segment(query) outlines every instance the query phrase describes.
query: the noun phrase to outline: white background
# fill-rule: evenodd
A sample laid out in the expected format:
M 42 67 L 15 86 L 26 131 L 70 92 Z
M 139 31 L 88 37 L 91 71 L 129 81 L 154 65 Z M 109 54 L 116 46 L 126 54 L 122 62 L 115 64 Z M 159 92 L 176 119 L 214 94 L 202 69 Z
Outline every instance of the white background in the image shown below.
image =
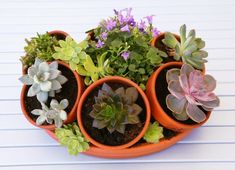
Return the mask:
M 235 66 L 235 0 L 164 0 L 160 1 L 154 0 L 140 0 L 136 1 L 118 0 L 87 0 L 83 1 L 71 0 L 0 0 L 0 7 L 0 117 L 0 170 L 19 169 L 25 170 L 36 169 L 55 169 L 59 170 L 66 169 L 94 169 L 98 170 L 121 169 L 125 170 L 134 169 L 182 169 L 235 169 Z M 101 19 L 113 15 L 113 8 L 120 9 L 132 6 L 133 12 L 137 19 L 151 14 L 155 15 L 154 24 L 160 31 L 170 31 L 177 32 L 180 25 L 185 23 L 189 29 L 196 28 L 198 36 L 207 41 L 206 48 L 209 53 L 207 68 L 207 73 L 211 74 L 218 80 L 216 92 L 220 96 L 221 102 L 221 106 L 214 111 L 209 121 L 203 126 L 193 131 L 192 134 L 172 147 L 162 152 L 133 159 L 118 160 L 112 159 L 104 159 L 87 156 L 82 154 L 76 157 L 68 155 L 66 149 L 62 147 L 41 130 L 30 125 L 23 116 L 20 107 L 19 100 L 21 85 L 19 81 L 17 80 L 21 73 L 21 65 L 18 58 L 23 55 L 24 39 L 35 35 L 36 32 L 42 33 L 53 30 L 58 29 L 66 31 L 76 40 L 80 40 L 85 37 L 85 31 L 96 26 Z

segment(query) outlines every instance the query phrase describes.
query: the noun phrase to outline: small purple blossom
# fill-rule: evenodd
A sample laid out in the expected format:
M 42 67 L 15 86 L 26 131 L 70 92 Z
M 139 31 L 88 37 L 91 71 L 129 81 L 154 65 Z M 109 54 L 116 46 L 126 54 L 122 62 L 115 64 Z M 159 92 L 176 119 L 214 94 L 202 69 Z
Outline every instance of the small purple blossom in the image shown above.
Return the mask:
M 131 15 L 132 8 L 126 8 L 124 9 L 119 11 L 115 10 L 114 11 L 117 16 L 117 18 L 121 26 L 124 25 L 129 24 L 127 25 L 134 26 L 136 25 L 136 23 L 134 19 L 133 15 Z
M 107 38 L 108 33 L 107 32 L 103 32 L 101 35 L 101 38 L 104 40 L 108 39 Z
M 138 26 L 138 29 L 143 32 L 146 28 L 145 21 L 141 20 L 141 21 Z
M 158 35 L 159 35 L 159 30 L 158 32 L 157 28 L 153 28 L 152 31 L 152 36 L 154 37 Z
M 117 22 L 115 20 L 111 19 L 110 19 L 106 21 L 106 28 L 109 32 L 111 30 L 115 27 L 116 27 Z
M 120 29 L 122 32 L 130 32 L 129 27 L 128 25 L 125 26 Z
M 125 51 L 127 52 L 123 52 L 121 55 L 125 61 L 126 60 L 129 58 L 129 52 Z
M 96 45 L 97 48 L 102 48 L 104 44 L 100 39 L 99 39 Z
M 149 24 L 152 24 L 153 18 L 154 15 L 152 15 L 144 17 L 146 18 Z

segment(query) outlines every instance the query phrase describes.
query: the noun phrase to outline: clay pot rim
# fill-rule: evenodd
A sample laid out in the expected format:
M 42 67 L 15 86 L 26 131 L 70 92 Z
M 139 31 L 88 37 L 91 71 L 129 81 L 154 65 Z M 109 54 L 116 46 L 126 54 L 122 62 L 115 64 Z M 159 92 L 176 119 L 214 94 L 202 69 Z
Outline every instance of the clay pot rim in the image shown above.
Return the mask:
M 71 110 L 67 115 L 67 120 L 63 123 L 65 124 L 69 122 L 67 121 L 73 117 L 73 113 L 77 114 L 76 113 L 76 111 L 79 100 L 82 94 L 83 86 L 83 81 L 81 77 L 74 71 L 70 69 L 69 65 L 61 61 L 57 60 L 54 61 L 57 61 L 59 65 L 63 65 L 64 66 L 68 69 L 72 71 L 73 74 L 76 79 L 77 83 L 77 90 L 78 90 L 77 94 L 77 98 L 74 105 Z M 27 112 L 25 108 L 24 99 L 24 94 L 26 93 L 26 89 L 27 85 L 23 85 L 21 92 L 20 99 L 20 103 L 22 111 L 24 115 L 29 122 L 35 126 L 43 129 L 54 130 L 56 128 L 54 124 L 48 125 L 36 125 L 36 122 L 28 115 L 31 114 Z
M 144 134 L 147 129 L 150 122 L 151 115 L 150 110 L 150 105 L 147 97 L 142 89 L 134 82 L 126 78 L 121 77 L 117 76 L 107 76 L 107 77 L 100 79 L 96 81 L 89 86 L 87 88 L 83 94 L 82 95 L 78 105 L 77 116 L 77 118 L 78 124 L 82 133 L 86 139 L 94 145 L 100 148 L 104 149 L 115 150 L 127 148 L 133 145 L 139 141 L 144 135 Z M 146 118 L 145 123 L 141 131 L 134 139 L 129 142 L 128 143 L 116 146 L 112 146 L 106 145 L 96 141 L 97 140 L 93 139 L 85 129 L 83 125 L 82 119 L 82 115 L 81 113 L 83 104 L 87 98 L 88 95 L 98 86 L 106 82 L 116 82 L 126 84 L 130 86 L 135 87 L 142 98 L 144 102 L 146 110 L 145 115 L 146 113 Z
M 200 123 L 190 124 L 186 124 L 182 122 L 178 121 L 175 120 L 168 115 L 164 110 L 160 104 L 157 98 L 156 91 L 156 89 L 154 88 L 152 90 L 153 96 L 153 100 L 154 104 L 158 106 L 161 110 L 161 112 L 171 123 L 177 125 L 175 126 L 182 127 L 184 129 L 192 129 L 200 126 L 206 122 L 210 116 L 211 112 L 212 111 L 208 111 L 206 115 L 206 119 L 202 122 Z M 154 82 L 153 83 L 154 87 L 158 87 L 157 86 L 157 82 L 156 82 L 158 77 L 162 70 L 171 66 L 179 66 L 181 69 L 181 66 L 184 64 L 181 62 L 169 62 L 165 64 L 164 64 L 161 66 L 153 73 L 152 78 Z

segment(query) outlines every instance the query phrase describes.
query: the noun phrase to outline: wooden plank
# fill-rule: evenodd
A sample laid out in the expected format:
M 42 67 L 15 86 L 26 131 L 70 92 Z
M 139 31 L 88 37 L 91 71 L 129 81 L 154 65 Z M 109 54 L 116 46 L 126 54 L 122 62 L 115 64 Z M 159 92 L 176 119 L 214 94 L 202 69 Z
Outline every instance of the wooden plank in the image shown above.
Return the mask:
M 59 146 L 59 143 L 58 143 L 42 130 L 40 129 L 20 129 L 16 130 L 14 129 L 12 130 L 0 130 L 0 135 L 5 138 L 0 139 L 0 148 L 4 148 L 25 147 L 42 147 L 55 146 Z M 177 143 L 184 144 L 220 144 L 231 144 L 235 143 L 235 136 L 233 135 L 235 131 L 235 127 L 199 127 L 201 128 L 194 129 L 191 134 L 181 141 Z
M 1 158 L 0 163 L 1 166 L 5 166 L 9 165 L 13 166 L 36 165 L 59 164 L 63 164 L 96 163 L 146 163 L 144 162 L 153 163 L 184 163 L 215 162 L 235 162 L 235 152 L 230 152 L 235 150 L 235 144 L 177 144 L 172 147 L 159 153 L 133 159 L 112 159 L 96 158 L 80 154 L 78 157 L 70 156 L 64 147 L 57 146 L 51 147 L 52 146 L 44 147 L 31 147 L 9 148 L 0 148 L 0 153 L 5 156 Z
M 223 169 L 230 170 L 234 170 L 235 164 L 235 163 L 231 162 L 227 163 L 222 162 L 214 163 L 216 162 L 210 163 L 206 162 L 194 163 L 145 163 L 141 162 L 143 163 L 120 163 L 94 164 L 79 164 L 74 163 L 66 164 L 62 164 L 56 165 L 52 163 L 46 165 L 40 166 L 42 165 L 38 165 L 16 166 L 9 166 L 1 167 L 1 170 L 21 170 L 19 169 L 28 170 L 34 170 L 49 169 L 64 170 L 71 169 L 86 170 L 90 169 L 103 170 L 109 170 L 118 167 L 118 169 L 127 170 L 131 169 L 140 170 L 146 169 L 149 170 L 156 170 L 156 166 L 158 169 L 175 170 L 182 170 L 197 169 L 201 169 L 202 167 L 208 170 L 219 170 Z

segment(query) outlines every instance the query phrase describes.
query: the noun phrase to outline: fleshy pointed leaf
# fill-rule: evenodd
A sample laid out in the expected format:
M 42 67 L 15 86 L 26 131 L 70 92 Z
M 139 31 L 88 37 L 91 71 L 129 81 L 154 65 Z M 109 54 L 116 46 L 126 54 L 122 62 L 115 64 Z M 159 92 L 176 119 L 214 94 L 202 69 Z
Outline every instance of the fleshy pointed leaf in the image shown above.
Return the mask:
M 168 84 L 170 81 L 179 81 L 180 69 L 174 68 L 172 69 L 168 71 L 167 70 L 166 79 L 166 80 Z
M 203 122 L 206 118 L 206 116 L 204 112 L 195 105 L 189 104 L 186 106 L 186 110 L 187 114 L 190 118 L 191 119 L 196 122 L 198 123 Z
M 184 112 L 186 106 L 187 100 L 185 98 L 179 99 L 172 95 L 172 94 L 168 94 L 170 95 L 167 95 L 166 100 L 166 104 L 168 108 L 169 109 L 176 114 L 182 114 L 182 112 Z
M 42 91 L 38 93 L 37 94 L 37 100 L 43 103 L 45 103 L 47 101 L 48 97 L 48 93 L 46 92 L 42 92 Z
M 168 85 L 168 89 L 172 95 L 173 95 L 179 99 L 182 99 L 184 97 L 184 93 L 183 89 L 182 89 L 179 81 L 170 81 Z
M 24 75 L 18 79 L 24 84 L 28 85 L 32 85 L 34 81 L 33 80 L 30 76 L 29 78 L 29 75 Z
M 43 63 L 39 64 L 39 72 L 48 72 L 50 68 L 49 67 L 48 63 L 46 62 L 41 62 Z

